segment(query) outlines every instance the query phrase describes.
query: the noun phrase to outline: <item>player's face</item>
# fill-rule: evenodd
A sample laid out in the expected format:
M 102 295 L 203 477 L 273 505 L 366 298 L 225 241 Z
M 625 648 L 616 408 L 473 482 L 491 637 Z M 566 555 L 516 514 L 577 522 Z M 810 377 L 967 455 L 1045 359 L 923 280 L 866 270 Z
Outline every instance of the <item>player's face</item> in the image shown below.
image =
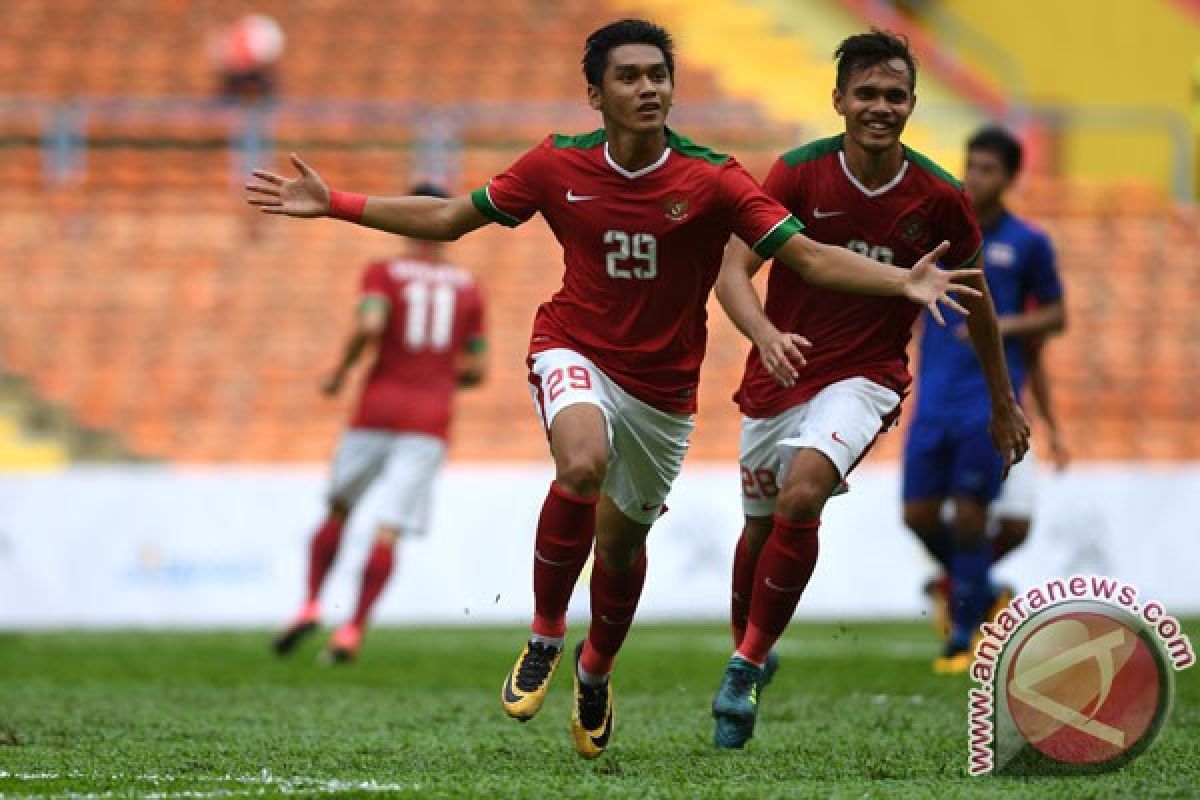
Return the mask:
M 986 150 L 973 150 L 968 152 L 964 185 L 965 190 L 972 203 L 976 208 L 992 206 L 1000 201 L 1001 197 L 1009 187 L 1011 180 L 999 155 Z
M 662 52 L 656 46 L 644 44 L 627 44 L 611 49 L 600 87 L 588 86 L 589 101 L 594 109 L 601 111 L 606 120 L 624 129 L 639 133 L 661 131 L 665 124 L 673 93 L 673 84 Z
M 907 121 L 913 110 L 916 98 L 910 87 L 910 74 L 907 64 L 901 59 L 893 59 L 851 73 L 844 92 L 836 88 L 833 93 L 834 109 L 845 118 L 847 136 L 868 152 L 880 152 L 896 147 Z

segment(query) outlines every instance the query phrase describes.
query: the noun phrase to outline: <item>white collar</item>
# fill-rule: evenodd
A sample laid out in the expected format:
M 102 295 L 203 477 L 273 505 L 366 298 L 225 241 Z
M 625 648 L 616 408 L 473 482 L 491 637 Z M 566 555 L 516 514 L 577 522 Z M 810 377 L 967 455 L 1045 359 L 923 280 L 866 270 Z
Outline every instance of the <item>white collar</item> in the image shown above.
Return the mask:
M 632 180 L 648 174 L 656 170 L 665 164 L 671 152 L 671 148 L 667 146 L 658 160 L 651 164 L 641 169 L 632 172 L 624 168 L 615 161 L 611 155 L 608 141 L 604 145 L 604 153 L 606 161 L 614 171 L 626 178 Z
M 855 177 L 848 167 L 844 150 L 839 150 L 838 155 L 841 167 L 848 180 L 867 197 L 875 197 L 885 193 L 899 184 L 905 175 L 910 163 L 905 159 L 893 179 L 886 184 L 873 190 L 866 187 Z

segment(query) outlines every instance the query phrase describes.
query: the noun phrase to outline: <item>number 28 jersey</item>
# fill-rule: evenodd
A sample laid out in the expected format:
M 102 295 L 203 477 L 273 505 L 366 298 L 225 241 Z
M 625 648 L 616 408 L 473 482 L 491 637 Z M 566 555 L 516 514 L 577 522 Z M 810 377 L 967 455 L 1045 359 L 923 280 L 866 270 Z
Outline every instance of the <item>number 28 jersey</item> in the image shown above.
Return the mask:
M 483 344 L 483 302 L 471 273 L 458 267 L 415 260 L 396 260 L 370 263 L 363 274 L 360 295 L 363 301 L 385 301 L 389 312 L 376 357 L 365 382 L 350 427 L 408 433 L 422 433 L 446 439 L 452 413 L 452 405 L 458 377 L 457 362 L 460 353 Z
M 471 196 L 477 209 L 489 219 L 512 228 L 540 211 L 563 248 L 565 267 L 562 288 L 537 310 L 529 354 L 564 347 L 586 356 L 628 393 L 659 410 L 681 414 L 694 413 L 699 370 L 706 346 L 706 301 L 718 274 L 724 248 L 731 234 L 736 234 L 766 259 L 802 227 L 781 204 L 770 198 L 734 159 L 714 152 L 668 131 L 667 146 L 658 161 L 634 173 L 624 169 L 611 158 L 603 130 L 580 136 L 552 135 Z

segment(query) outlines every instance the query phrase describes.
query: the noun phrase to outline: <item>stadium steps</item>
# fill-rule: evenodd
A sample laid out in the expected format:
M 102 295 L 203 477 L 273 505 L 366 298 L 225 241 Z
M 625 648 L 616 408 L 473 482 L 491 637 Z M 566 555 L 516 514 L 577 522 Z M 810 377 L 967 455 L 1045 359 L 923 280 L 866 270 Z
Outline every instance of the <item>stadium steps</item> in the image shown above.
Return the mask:
M 103 462 L 140 460 L 122 444 L 120 437 L 111 432 L 90 428 L 79 424 L 70 413 L 40 397 L 29 380 L 10 374 L 0 374 L 0 471 L 19 471 L 62 468 L 70 462 Z
M 710 70 L 725 95 L 758 103 L 775 122 L 801 124 L 807 140 L 840 131 L 844 125 L 830 106 L 835 72 L 831 53 L 843 38 L 866 29 L 869 25 L 832 0 L 814 0 L 800 4 L 787 0 L 715 0 L 700 4 L 684 0 L 635 0 L 620 6 L 632 7 L 665 25 L 676 36 L 683 57 Z M 905 142 L 957 173 L 962 160 L 962 142 L 984 117 L 975 104 L 927 70 L 920 74 L 918 92 L 921 102 L 905 133 Z

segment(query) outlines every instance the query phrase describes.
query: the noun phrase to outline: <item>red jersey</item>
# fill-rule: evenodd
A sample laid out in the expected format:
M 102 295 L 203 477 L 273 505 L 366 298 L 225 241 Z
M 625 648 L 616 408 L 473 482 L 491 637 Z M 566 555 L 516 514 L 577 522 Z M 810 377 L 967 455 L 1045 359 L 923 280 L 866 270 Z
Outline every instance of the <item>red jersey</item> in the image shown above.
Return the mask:
M 886 185 L 870 191 L 852 176 L 845 162 L 843 134 L 810 143 L 783 155 L 773 167 L 763 187 L 806 224 L 808 236 L 823 243 L 843 246 L 887 264 L 910 268 L 944 239 L 952 243 L 942 262 L 957 268 L 974 262 L 983 240 L 969 202 L 957 181 L 930 160 L 905 146 L 905 159 L 897 176 Z M 912 326 L 922 308 L 904 298 L 846 294 L 812 286 L 784 264 L 772 263 L 764 312 L 781 331 L 800 333 L 813 342 L 794 388 L 781 387 L 764 368 L 756 350 L 750 352 L 742 384 L 734 398 L 745 415 L 754 418 L 772 417 L 810 399 L 823 388 L 846 378 L 862 376 L 903 394 L 911 382 L 905 353 Z
M 409 260 L 370 263 L 360 284 L 362 299 L 382 299 L 390 308 L 375 361 L 369 373 L 351 423 L 352 428 L 428 434 L 446 439 L 451 416 L 452 401 L 458 378 L 456 361 L 459 354 L 483 340 L 483 305 L 473 276 L 459 267 Z
M 717 276 L 725 244 L 735 233 L 766 259 L 802 227 L 778 202 L 772 200 L 737 162 L 668 131 L 668 145 L 658 162 L 636 172 L 626 171 L 611 158 L 603 129 L 581 136 L 552 135 L 471 196 L 477 209 L 495 222 L 514 227 L 540 211 L 563 248 L 565 267 L 562 288 L 536 312 L 529 354 L 553 348 L 568 348 L 585 356 L 631 395 L 663 411 L 685 414 L 695 412 L 699 369 L 706 346 L 706 301 Z

